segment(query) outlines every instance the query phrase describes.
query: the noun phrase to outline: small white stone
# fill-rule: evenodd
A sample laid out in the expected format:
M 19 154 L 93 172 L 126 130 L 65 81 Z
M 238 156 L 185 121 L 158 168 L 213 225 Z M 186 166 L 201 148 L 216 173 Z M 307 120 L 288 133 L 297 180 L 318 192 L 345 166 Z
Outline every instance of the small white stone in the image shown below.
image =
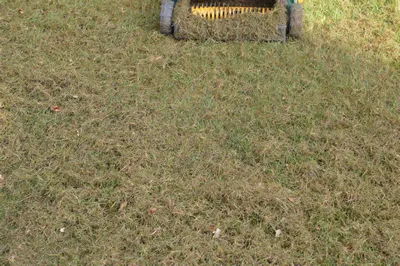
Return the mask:
M 275 237 L 280 237 L 280 236 L 282 233 L 283 232 L 279 229 L 277 230 L 275 230 Z
M 222 229 L 217 228 L 214 232 L 213 230 L 213 235 L 214 233 L 213 238 L 219 239 L 217 238 L 220 238 L 221 230 Z
M 65 232 L 65 228 L 63 227 L 64 228 L 60 228 L 60 232 L 63 233 Z

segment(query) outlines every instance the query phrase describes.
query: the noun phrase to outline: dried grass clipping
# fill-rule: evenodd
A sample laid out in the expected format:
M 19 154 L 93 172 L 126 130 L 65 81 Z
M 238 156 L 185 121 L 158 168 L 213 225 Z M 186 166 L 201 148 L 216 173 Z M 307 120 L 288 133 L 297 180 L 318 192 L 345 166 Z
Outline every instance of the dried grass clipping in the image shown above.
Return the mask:
M 280 4 L 276 4 L 273 11 L 263 14 L 255 12 L 249 13 L 239 14 L 231 18 L 214 20 L 207 20 L 197 15 L 193 15 L 190 10 L 190 0 L 179 0 L 175 6 L 173 19 L 174 23 L 174 36 L 179 39 L 186 39 L 206 41 L 210 39 L 220 41 L 242 41 L 246 40 L 255 41 L 283 41 L 282 33 L 277 28 L 279 24 L 286 28 L 287 17 L 286 8 Z

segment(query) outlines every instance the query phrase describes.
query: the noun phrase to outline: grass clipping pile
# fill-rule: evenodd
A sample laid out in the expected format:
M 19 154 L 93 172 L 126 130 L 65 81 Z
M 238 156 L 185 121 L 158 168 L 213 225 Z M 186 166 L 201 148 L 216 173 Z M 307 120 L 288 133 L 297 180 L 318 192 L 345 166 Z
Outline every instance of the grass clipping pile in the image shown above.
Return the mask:
M 175 6 L 173 19 L 174 23 L 174 34 L 175 38 L 180 39 L 199 40 L 203 41 L 207 40 L 226 41 L 283 41 L 284 39 L 281 32 L 277 29 L 278 25 L 286 25 L 287 16 L 285 7 L 279 4 L 276 4 L 273 11 L 263 14 L 255 12 L 250 13 L 238 14 L 230 18 L 213 20 L 207 20 L 197 15 L 193 15 L 190 10 L 190 0 L 179 0 Z

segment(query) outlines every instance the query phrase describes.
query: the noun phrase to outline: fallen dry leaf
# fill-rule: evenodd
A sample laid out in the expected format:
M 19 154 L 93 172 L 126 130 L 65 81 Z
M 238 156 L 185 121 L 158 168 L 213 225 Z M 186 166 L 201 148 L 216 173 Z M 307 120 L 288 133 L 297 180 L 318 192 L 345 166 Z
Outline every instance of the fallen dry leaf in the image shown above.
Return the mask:
M 275 237 L 280 237 L 282 233 L 283 232 L 279 229 L 277 230 L 275 230 Z
M 120 206 L 119 211 L 121 211 L 125 210 L 126 207 L 128 203 L 129 202 L 125 201 L 121 203 Z
M 1 189 L 4 185 L 4 177 L 3 179 L 2 175 L 0 175 L 0 187 Z
M 296 201 L 294 198 L 290 197 L 288 197 L 288 200 L 293 203 L 297 202 Z
M 147 213 L 150 215 L 154 214 L 157 210 L 156 208 L 152 208 L 150 209 L 149 209 Z
M 23 15 L 24 14 L 24 10 L 21 8 L 19 8 L 18 11 L 19 14 Z
M 172 213 L 177 215 L 181 215 L 186 214 L 181 210 L 177 209 L 172 212 Z
M 151 62 L 159 61 L 160 60 L 164 58 L 161 56 L 151 56 L 150 59 Z
M 174 208 L 175 204 L 173 200 L 172 199 L 168 199 L 168 202 L 167 203 L 169 208 L 172 209 Z
M 51 106 L 50 109 L 52 112 L 60 112 L 61 111 L 61 107 L 59 106 Z
M 214 231 L 215 227 L 216 226 L 210 225 L 209 227 L 211 231 Z

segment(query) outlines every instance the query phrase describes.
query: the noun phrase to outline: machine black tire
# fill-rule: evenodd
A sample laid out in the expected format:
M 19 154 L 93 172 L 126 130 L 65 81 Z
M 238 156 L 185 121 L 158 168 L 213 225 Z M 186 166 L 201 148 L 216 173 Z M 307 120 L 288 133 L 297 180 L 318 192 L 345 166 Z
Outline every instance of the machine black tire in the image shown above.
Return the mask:
M 302 26 L 303 16 L 303 8 L 301 4 L 294 4 L 296 3 L 292 4 L 290 8 L 289 21 L 289 36 L 293 37 L 294 38 L 301 38 L 303 25 Z
M 173 29 L 172 26 L 172 19 L 175 2 L 172 0 L 162 0 L 161 6 L 160 19 L 160 32 L 167 35 L 172 34 Z

